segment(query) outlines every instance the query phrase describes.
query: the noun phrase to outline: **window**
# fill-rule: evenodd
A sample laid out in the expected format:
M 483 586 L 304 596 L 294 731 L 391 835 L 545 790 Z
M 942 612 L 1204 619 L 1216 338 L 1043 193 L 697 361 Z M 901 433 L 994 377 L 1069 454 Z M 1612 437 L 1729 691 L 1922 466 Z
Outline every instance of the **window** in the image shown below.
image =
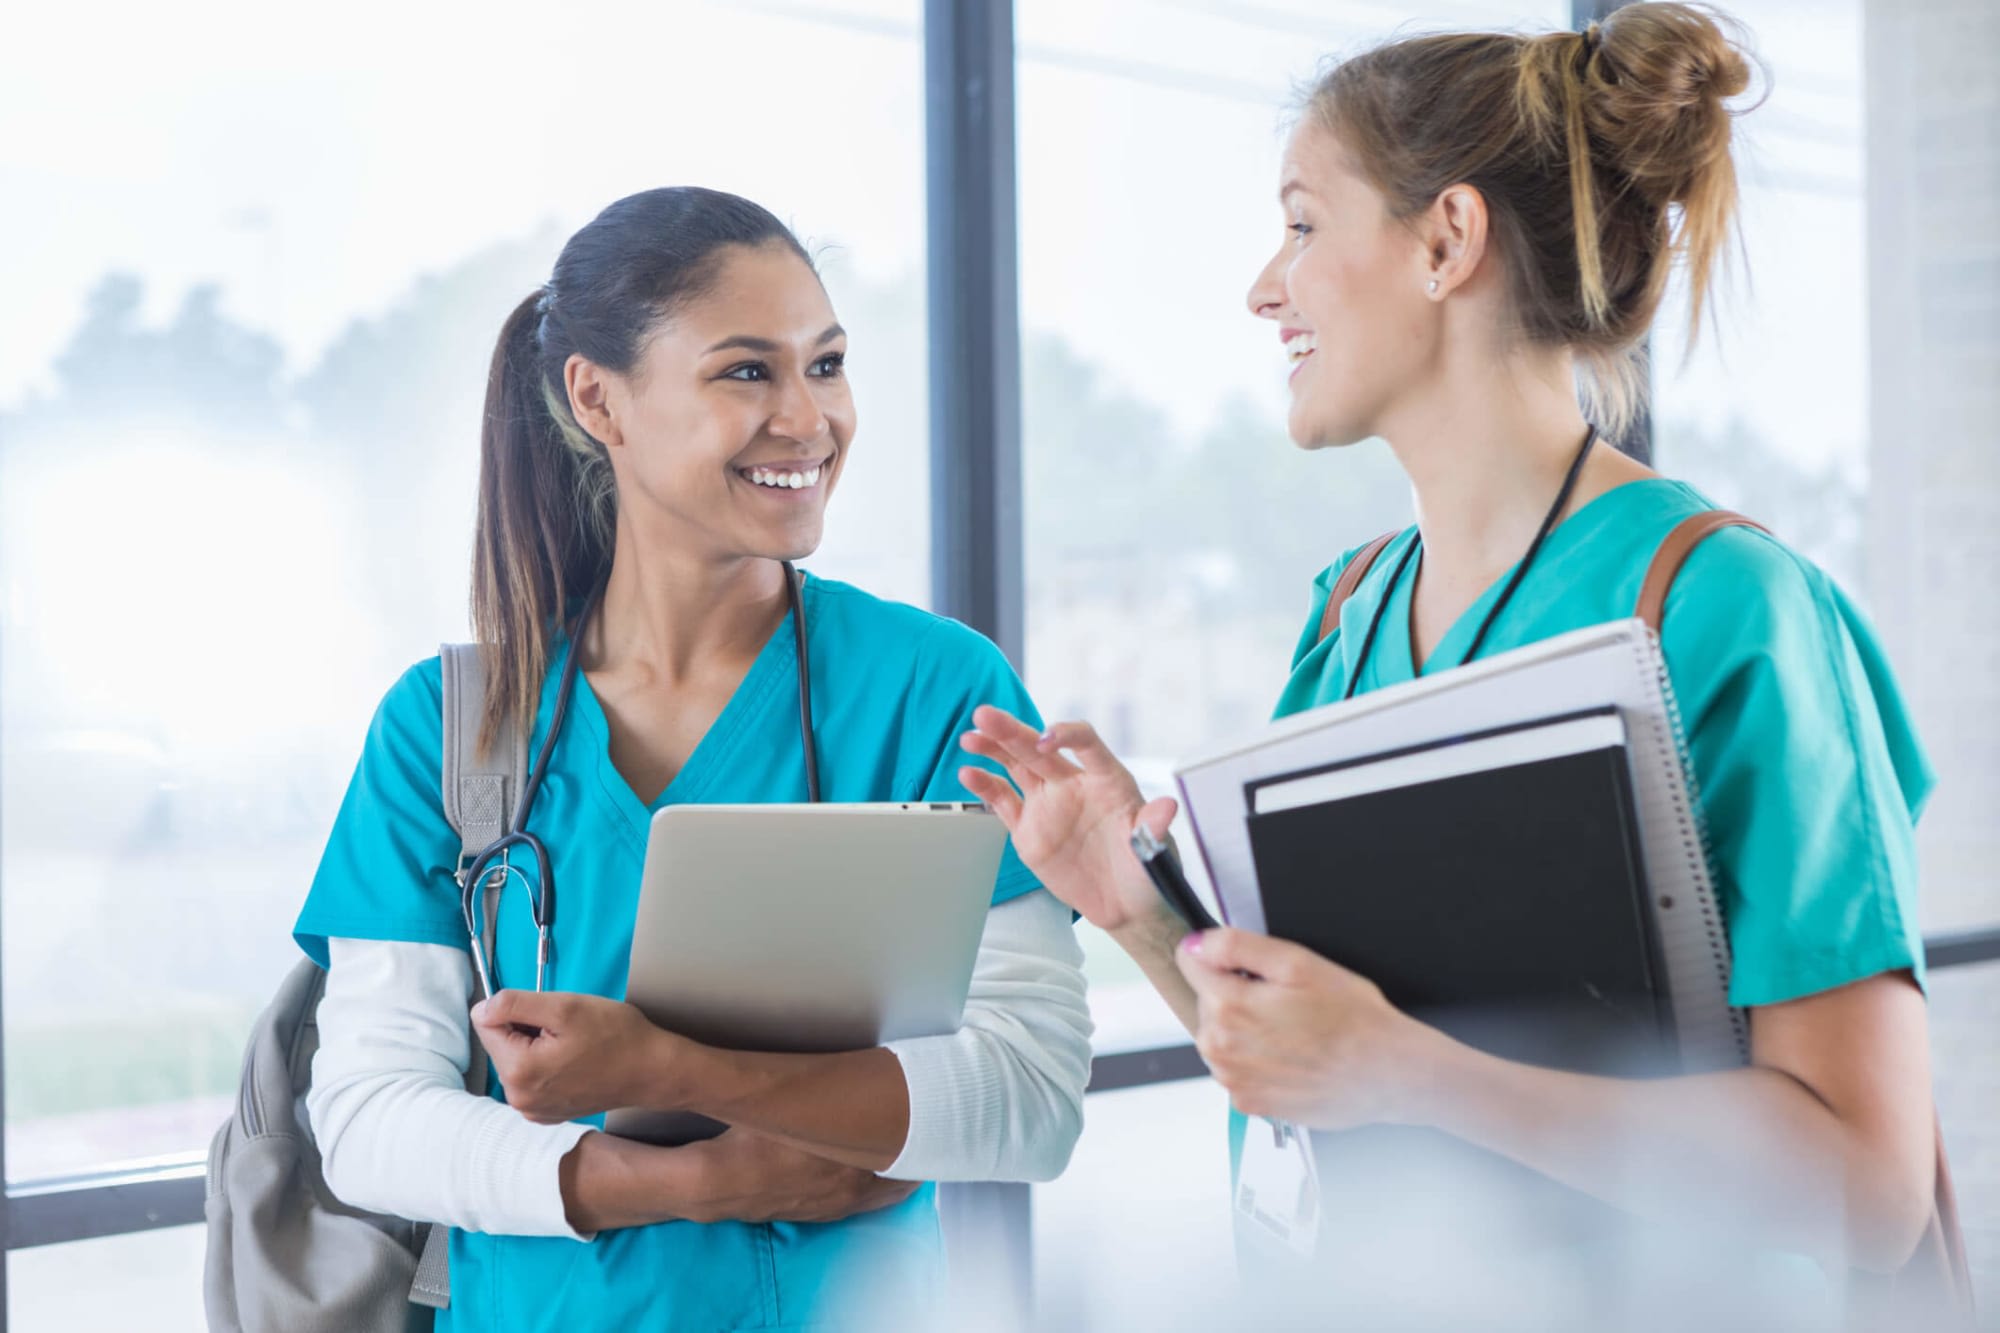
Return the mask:
M 202 1333 L 206 1328 L 201 1285 L 205 1235 L 201 1227 L 185 1226 L 118 1235 L 33 1249 L 10 1256 L 8 1293 L 10 1326 L 23 1330 L 143 1328 L 150 1333 Z
M 123 6 L 115 44 L 97 40 L 107 16 L 48 9 L 21 15 L 0 62 L 0 194 L 12 200 L 0 270 L 11 299 L 0 340 L 0 877 L 3 886 L 8 1172 L 18 1180 L 203 1147 L 229 1107 L 247 1024 L 296 955 L 287 938 L 376 700 L 405 666 L 464 633 L 478 423 L 486 364 L 502 315 L 545 277 L 561 241 L 611 199 L 655 184 L 698 183 L 738 191 L 774 209 L 819 253 L 851 346 L 862 430 L 816 569 L 906 600 L 927 601 L 927 448 L 921 63 L 916 0 L 845 5 L 836 18 L 811 22 L 720 5 L 602 4 L 481 13 L 475 22 L 408 7 L 294 29 L 284 11 L 213 0 L 192 10 Z M 85 49 L 89 62 L 48 62 L 42 52 Z
M 1409 521 L 1407 485 L 1379 444 L 1306 455 L 1291 445 L 1284 428 L 1286 363 L 1270 326 L 1248 316 L 1244 295 L 1281 235 L 1275 192 L 1287 109 L 1322 60 L 1419 27 L 1568 24 L 1566 4 L 1248 6 L 1125 2 L 1077 6 L 1022 0 L 1017 7 L 1024 472 L 1028 683 L 1047 717 L 1087 717 L 1154 794 L 1170 790 L 1171 762 L 1268 720 L 1300 632 L 1314 575 L 1349 547 Z M 1114 944 L 1085 928 L 1100 1029 L 1110 1045 L 1185 1037 Z
M 1748 23 L 1770 70 L 1770 100 L 1739 122 L 1746 272 L 1688 364 L 1678 365 L 1680 332 L 1666 331 L 1656 363 L 1659 466 L 1761 520 L 1822 565 L 1869 608 L 1939 780 L 1919 826 L 1924 927 L 1934 933 L 2000 926 L 2000 822 L 2000 640 L 1983 608 L 2000 558 L 2000 433 L 1991 410 L 1995 363 L 2000 357 L 2000 251 L 1991 222 L 2000 212 L 1992 146 L 1999 119 L 2000 13 L 1972 3 L 1913 11 L 1869 0 L 1816 5 L 1753 0 L 1729 6 Z M 1932 1043 L 1937 1092 L 1972 1260 L 1989 1309 L 2000 1252 L 2000 1180 L 1994 1179 L 2000 1087 L 1994 1040 L 2000 970 L 1992 964 L 1932 974 Z

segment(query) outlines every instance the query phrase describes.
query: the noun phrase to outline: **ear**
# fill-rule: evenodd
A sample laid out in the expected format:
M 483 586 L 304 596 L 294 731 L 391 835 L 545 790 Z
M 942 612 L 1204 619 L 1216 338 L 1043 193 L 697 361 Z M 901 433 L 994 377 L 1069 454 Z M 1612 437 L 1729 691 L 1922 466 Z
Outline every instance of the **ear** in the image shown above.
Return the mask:
M 564 379 L 570 409 L 576 421 L 586 433 L 608 448 L 618 447 L 622 442 L 622 435 L 613 411 L 613 386 L 611 373 L 577 353 L 572 353 L 564 364 Z
M 1489 218 L 1487 205 L 1479 189 L 1461 182 L 1448 187 L 1439 194 L 1425 214 L 1420 228 L 1425 244 L 1423 258 L 1425 292 L 1432 300 L 1440 300 L 1471 279 L 1478 269 L 1486 248 Z M 1429 290 L 1431 282 L 1436 282 L 1436 291 Z

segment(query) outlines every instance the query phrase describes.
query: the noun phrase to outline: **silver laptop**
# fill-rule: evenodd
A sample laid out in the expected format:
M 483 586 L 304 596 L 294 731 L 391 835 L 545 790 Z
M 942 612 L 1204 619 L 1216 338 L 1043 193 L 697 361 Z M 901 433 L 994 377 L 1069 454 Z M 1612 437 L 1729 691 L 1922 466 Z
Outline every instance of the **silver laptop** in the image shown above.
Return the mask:
M 1006 837 L 998 818 L 979 804 L 951 803 L 667 806 L 652 819 L 629 965 L 627 998 L 657 1024 L 707 1044 L 746 1051 L 823 1052 L 871 1048 L 891 1040 L 951 1033 L 959 1024 Z M 609 1113 L 607 1131 L 653 1143 L 683 1143 L 718 1134 L 724 1126 L 698 1115 L 629 1108 Z

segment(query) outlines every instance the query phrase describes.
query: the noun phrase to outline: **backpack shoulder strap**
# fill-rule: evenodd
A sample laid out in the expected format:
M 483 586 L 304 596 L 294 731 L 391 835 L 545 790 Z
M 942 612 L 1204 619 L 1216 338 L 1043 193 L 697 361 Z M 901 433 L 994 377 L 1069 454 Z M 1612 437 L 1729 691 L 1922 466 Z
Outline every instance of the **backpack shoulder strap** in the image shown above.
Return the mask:
M 489 753 L 482 757 L 477 751 L 487 694 L 487 674 L 477 644 L 445 644 L 440 648 L 443 729 L 441 791 L 446 817 L 461 837 L 460 873 L 475 855 L 503 835 L 525 781 L 527 766 L 526 742 L 511 716 L 503 719 Z M 443 1310 L 451 1305 L 447 1226 L 433 1225 L 427 1235 L 409 1297 L 413 1303 Z M 471 1036 L 466 1086 L 474 1095 L 485 1096 L 489 1062 L 476 1034 Z M 482 947 L 490 960 L 494 951 L 500 878 L 484 889 Z
M 1656 635 L 1660 633 L 1667 597 L 1675 578 L 1697 545 L 1714 533 L 1730 527 L 1747 527 L 1769 534 L 1764 526 L 1742 515 L 1727 510 L 1709 510 L 1689 517 L 1675 526 L 1658 547 L 1645 577 L 1634 614 L 1648 625 Z
M 1359 586 L 1383 550 L 1400 532 L 1391 531 L 1376 538 L 1357 552 L 1340 574 L 1330 592 L 1317 632 L 1315 643 L 1323 642 L 1338 625 L 1342 608 Z
M 1973 1291 L 1942 1129 L 1934 1111 L 1934 1207 L 1932 1219 L 1916 1250 L 1898 1273 L 1886 1276 L 1850 1272 L 1849 1299 L 1868 1303 L 1856 1308 L 1873 1311 L 1881 1301 L 1913 1301 L 1947 1321 L 1972 1326 Z M 1657 635 L 1660 631 L 1667 597 L 1675 578 L 1696 546 L 1711 535 L 1728 527 L 1747 527 L 1769 534 L 1765 526 L 1729 510 L 1711 510 L 1691 516 L 1672 529 L 1657 549 L 1642 586 L 1635 612 Z
M 526 738 L 518 735 L 513 718 L 504 718 L 490 753 L 482 758 L 476 748 L 486 702 L 488 677 L 477 644 L 444 644 L 440 652 L 443 693 L 442 793 L 446 815 L 462 841 L 461 865 L 504 834 L 513 803 L 518 798 L 527 767 Z

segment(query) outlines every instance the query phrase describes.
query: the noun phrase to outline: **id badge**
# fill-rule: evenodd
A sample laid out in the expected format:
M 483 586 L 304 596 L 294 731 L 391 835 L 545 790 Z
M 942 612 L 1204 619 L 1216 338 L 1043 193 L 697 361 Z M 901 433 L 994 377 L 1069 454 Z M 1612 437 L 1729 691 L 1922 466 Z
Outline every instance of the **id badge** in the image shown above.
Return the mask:
M 1256 1118 L 1248 1125 L 1239 1170 L 1235 1204 L 1239 1213 L 1308 1259 L 1315 1253 L 1320 1217 L 1320 1192 L 1315 1161 L 1308 1131 L 1287 1122 Z

